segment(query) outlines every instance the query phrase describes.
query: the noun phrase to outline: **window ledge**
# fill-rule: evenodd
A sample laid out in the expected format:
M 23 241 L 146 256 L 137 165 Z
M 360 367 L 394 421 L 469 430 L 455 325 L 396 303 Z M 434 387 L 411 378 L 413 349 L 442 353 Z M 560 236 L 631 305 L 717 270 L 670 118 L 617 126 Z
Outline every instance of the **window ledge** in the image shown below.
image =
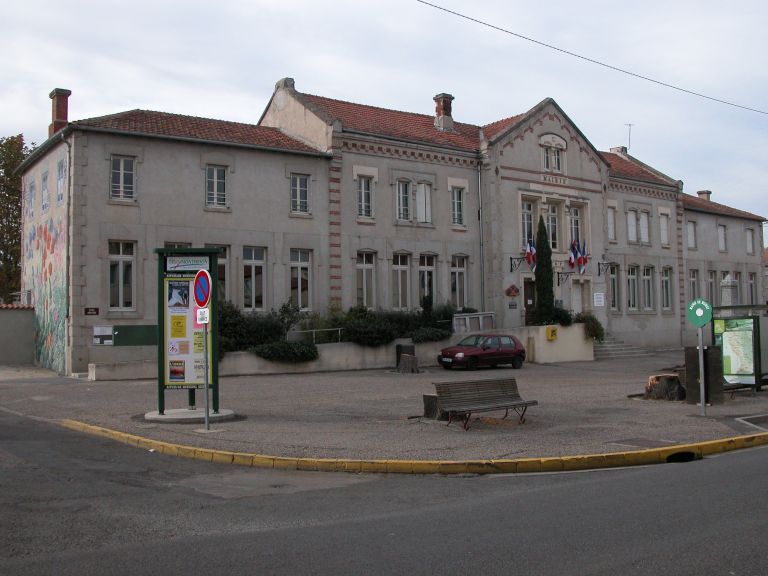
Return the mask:
M 232 211 L 231 207 L 227 206 L 220 206 L 204 205 L 204 211 L 208 212 L 231 213 Z
M 462 224 L 452 224 L 451 229 L 458 232 L 467 232 L 467 226 Z
M 108 309 L 108 310 L 105 316 L 108 319 L 133 319 L 142 317 L 137 310 L 128 310 Z
M 375 218 L 371 217 L 361 216 L 357 216 L 356 220 L 357 224 L 364 225 L 375 225 Z
M 110 197 L 108 200 L 108 204 L 112 205 L 129 206 L 138 207 L 138 201 L 135 199 L 119 199 Z
M 292 218 L 305 219 L 311 219 L 313 218 L 313 214 L 309 213 L 297 212 L 290 212 L 288 216 Z
M 428 222 L 420 222 L 401 220 L 396 220 L 394 224 L 395 226 L 399 226 L 419 228 L 428 228 L 435 229 L 435 224 Z

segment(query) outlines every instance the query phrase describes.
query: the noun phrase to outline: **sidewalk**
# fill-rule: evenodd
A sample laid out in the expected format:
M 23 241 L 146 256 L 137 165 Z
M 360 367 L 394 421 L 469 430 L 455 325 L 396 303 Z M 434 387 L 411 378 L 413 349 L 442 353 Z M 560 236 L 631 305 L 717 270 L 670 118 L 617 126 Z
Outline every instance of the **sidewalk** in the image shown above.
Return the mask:
M 768 391 L 751 396 L 748 391 L 725 397 L 725 403 L 709 407 L 707 417 L 700 417 L 700 407 L 679 402 L 628 398 L 629 394 L 641 393 L 648 376 L 684 363 L 682 351 L 669 351 L 646 357 L 548 365 L 527 364 L 521 369 L 482 369 L 473 373 L 432 367 L 415 376 L 382 370 L 225 378 L 220 381 L 221 408 L 233 409 L 240 418 L 212 425 L 218 432 L 201 434 L 202 424 L 149 423 L 143 420 L 144 413 L 157 409 L 157 387 L 154 381 L 93 382 L 58 377 L 48 371 L 27 367 L 0 367 L 0 408 L 25 415 L 55 420 L 70 419 L 170 443 L 229 451 L 301 458 L 428 460 L 452 460 L 506 459 L 622 452 L 726 438 L 765 431 L 736 419 L 741 417 L 768 414 Z M 520 424 L 514 416 L 502 421 L 503 413 L 486 413 L 466 433 L 458 422 L 451 425 L 423 418 L 422 394 L 435 392 L 431 382 L 440 380 L 507 376 L 516 376 L 522 397 L 540 402 L 528 410 L 526 424 Z M 166 408 L 186 407 L 186 391 L 166 392 Z M 203 397 L 198 390 L 198 409 L 202 411 Z

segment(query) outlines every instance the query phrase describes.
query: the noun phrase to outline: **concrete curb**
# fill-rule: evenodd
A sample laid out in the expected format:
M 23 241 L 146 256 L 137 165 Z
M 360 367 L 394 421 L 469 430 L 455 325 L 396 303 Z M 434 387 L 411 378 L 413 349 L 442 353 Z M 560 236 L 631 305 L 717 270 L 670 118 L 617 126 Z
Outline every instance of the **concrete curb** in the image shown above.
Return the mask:
M 646 465 L 695 460 L 709 455 L 764 445 L 768 445 L 768 432 L 709 441 L 636 451 L 602 454 L 554 457 L 494 460 L 444 461 L 398 460 L 368 460 L 282 457 L 199 448 L 154 440 L 73 420 L 66 419 L 59 422 L 65 428 L 107 438 L 136 447 L 169 455 L 196 459 L 211 462 L 233 464 L 260 468 L 317 471 L 366 473 L 441 474 L 469 474 L 520 473 L 570 471 Z

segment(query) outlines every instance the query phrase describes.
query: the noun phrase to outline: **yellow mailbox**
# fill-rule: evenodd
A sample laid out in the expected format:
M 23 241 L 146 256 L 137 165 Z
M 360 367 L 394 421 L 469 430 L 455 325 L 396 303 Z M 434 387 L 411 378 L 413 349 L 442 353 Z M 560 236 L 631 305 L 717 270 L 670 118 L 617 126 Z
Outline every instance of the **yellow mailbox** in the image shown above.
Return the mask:
M 546 337 L 548 341 L 553 341 L 557 339 L 557 335 L 558 327 L 554 326 L 547 326 L 546 329 Z

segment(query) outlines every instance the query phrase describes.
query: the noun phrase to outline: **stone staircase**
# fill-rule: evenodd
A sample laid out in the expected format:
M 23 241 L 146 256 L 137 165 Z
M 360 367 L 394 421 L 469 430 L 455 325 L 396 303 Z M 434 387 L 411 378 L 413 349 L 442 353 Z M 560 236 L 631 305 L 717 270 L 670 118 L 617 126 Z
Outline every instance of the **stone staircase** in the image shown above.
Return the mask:
M 649 350 L 626 344 L 617 340 L 611 335 L 606 333 L 605 337 L 602 343 L 598 342 L 594 342 L 594 359 L 597 360 L 618 358 L 625 357 L 649 356 L 653 354 Z

